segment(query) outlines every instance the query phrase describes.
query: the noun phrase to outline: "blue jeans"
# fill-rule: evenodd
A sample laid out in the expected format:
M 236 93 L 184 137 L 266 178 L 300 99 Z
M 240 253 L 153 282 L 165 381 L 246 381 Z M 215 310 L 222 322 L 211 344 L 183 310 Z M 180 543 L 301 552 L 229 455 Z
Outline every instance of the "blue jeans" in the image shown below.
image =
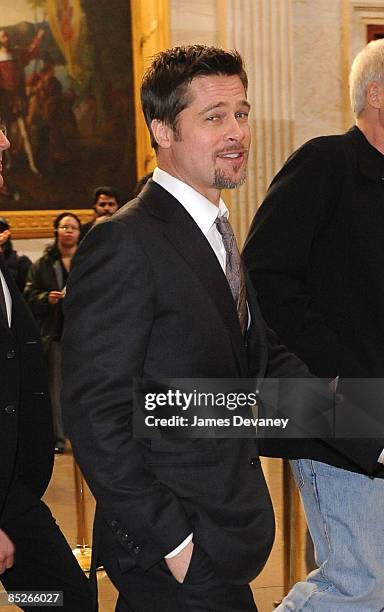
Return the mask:
M 379 612 L 384 610 L 384 480 L 371 478 L 315 461 L 304 459 L 290 462 L 296 483 L 300 491 L 310 532 L 315 546 L 315 557 L 318 567 L 307 576 L 306 580 L 297 582 L 276 610 L 279 612 L 298 611 L 313 612 Z

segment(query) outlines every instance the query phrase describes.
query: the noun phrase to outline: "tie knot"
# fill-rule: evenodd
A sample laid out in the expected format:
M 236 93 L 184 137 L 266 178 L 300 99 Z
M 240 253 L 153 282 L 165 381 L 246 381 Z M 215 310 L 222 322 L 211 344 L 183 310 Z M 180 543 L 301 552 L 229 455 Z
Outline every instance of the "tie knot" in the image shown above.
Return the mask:
M 225 216 L 218 216 L 215 221 L 218 230 L 223 237 L 228 238 L 232 237 L 234 236 L 232 228 L 228 220 Z

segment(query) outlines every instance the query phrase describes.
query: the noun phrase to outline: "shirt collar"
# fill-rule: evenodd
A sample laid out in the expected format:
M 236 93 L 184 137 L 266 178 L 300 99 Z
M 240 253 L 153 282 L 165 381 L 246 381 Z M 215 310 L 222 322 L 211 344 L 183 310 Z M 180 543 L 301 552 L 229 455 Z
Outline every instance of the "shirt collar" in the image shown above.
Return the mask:
M 218 216 L 224 216 L 228 218 L 229 213 L 224 201 L 220 198 L 218 207 L 189 185 L 178 179 L 160 168 L 156 167 L 153 173 L 152 180 L 160 185 L 179 201 L 194 220 L 202 232 L 206 236 Z

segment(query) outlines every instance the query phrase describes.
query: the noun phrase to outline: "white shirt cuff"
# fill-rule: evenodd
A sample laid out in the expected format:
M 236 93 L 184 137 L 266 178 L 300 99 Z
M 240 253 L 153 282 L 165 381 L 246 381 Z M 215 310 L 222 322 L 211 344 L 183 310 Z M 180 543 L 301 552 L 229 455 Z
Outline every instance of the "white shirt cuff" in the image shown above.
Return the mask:
M 165 559 L 169 559 L 175 556 L 180 552 L 192 541 L 193 537 L 193 533 L 190 533 L 184 541 L 176 548 L 164 557 Z
M 384 448 L 380 455 L 377 461 L 382 464 L 384 464 Z

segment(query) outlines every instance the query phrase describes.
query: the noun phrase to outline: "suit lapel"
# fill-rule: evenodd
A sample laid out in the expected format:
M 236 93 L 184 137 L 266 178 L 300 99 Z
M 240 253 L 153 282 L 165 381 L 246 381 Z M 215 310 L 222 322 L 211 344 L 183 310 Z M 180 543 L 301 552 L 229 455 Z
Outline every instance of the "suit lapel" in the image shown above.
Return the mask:
M 151 180 L 140 196 L 149 213 L 165 221 L 164 230 L 165 237 L 185 260 L 193 272 L 198 278 L 204 289 L 214 304 L 229 334 L 240 372 L 244 375 L 247 370 L 246 355 L 244 342 L 241 332 L 235 304 L 225 275 L 211 246 L 193 219 L 180 203 L 175 198 L 159 185 Z

